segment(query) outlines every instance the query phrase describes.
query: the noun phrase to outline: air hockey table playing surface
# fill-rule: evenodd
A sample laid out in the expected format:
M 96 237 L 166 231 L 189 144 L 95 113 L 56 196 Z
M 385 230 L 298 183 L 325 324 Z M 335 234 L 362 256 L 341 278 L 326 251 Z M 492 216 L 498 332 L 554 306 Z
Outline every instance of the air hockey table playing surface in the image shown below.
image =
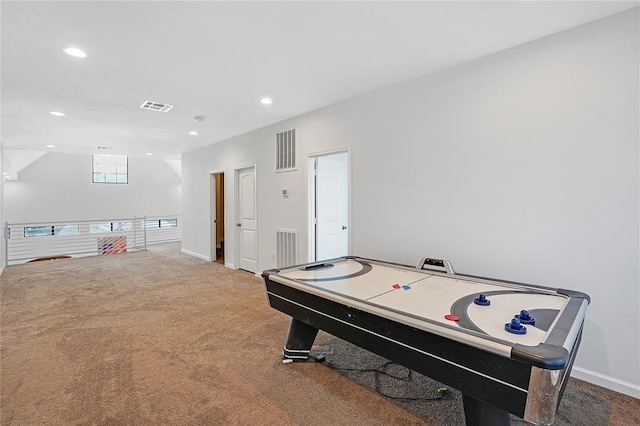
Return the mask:
M 535 423 L 547 423 L 552 421 L 578 346 L 589 298 L 581 293 L 459 274 L 451 274 L 352 256 L 263 273 L 271 306 L 293 316 L 283 355 L 294 359 L 307 357 L 314 336 L 313 330 L 322 329 L 387 357 L 410 347 L 422 357 L 417 366 L 425 366 L 423 373 L 450 385 L 478 399 L 483 399 L 473 385 L 446 383 L 447 374 L 426 365 L 434 360 L 454 365 L 450 377 L 454 382 L 478 364 L 496 364 L 499 373 L 493 374 L 490 368 L 480 367 L 471 378 L 482 376 L 492 382 L 501 382 L 525 394 L 522 398 L 496 387 L 495 397 L 487 396 L 487 402 Z M 523 310 L 527 310 L 535 320 L 535 324 L 525 325 L 526 334 L 513 334 L 504 327 Z M 393 337 L 397 326 L 424 332 L 416 337 Z M 441 350 L 420 346 L 433 335 L 440 336 Z M 473 302 L 481 293 L 491 302 L 486 307 Z M 311 326 L 311 344 L 299 328 L 306 325 Z M 533 394 L 541 395 L 545 402 L 536 401 Z M 536 383 L 540 380 L 546 383 L 541 391 Z M 499 375 L 512 371 L 513 379 Z M 368 337 L 379 342 L 369 346 Z M 469 363 L 460 357 L 474 357 Z M 495 355 L 497 359 L 486 357 L 484 353 Z M 377 350 L 389 343 L 390 348 Z M 544 413 L 536 412 L 541 405 Z M 446 341 L 456 342 L 453 347 Z
M 567 296 L 534 288 L 470 279 L 458 275 L 444 276 L 396 265 L 358 259 L 342 259 L 315 266 L 281 272 L 280 276 L 295 280 L 310 291 L 324 292 L 325 297 L 346 298 L 352 302 L 361 301 L 388 312 L 378 311 L 383 315 L 415 325 L 424 320 L 426 329 L 435 330 L 430 324 L 451 326 L 479 332 L 502 341 L 535 347 L 544 341 L 550 326 L 569 300 Z M 504 325 L 522 310 L 528 310 L 533 318 L 542 318 L 533 326 L 527 326 L 527 334 L 519 335 L 506 331 Z M 482 306 L 474 303 L 474 299 L 482 292 L 490 301 L 489 306 Z M 461 320 L 457 321 L 446 320 L 446 315 L 455 315 Z

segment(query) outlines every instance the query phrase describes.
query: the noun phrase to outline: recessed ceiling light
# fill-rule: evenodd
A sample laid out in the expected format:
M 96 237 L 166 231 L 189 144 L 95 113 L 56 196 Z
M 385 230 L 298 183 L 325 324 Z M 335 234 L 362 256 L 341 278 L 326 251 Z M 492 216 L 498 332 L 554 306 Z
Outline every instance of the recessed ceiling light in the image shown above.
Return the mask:
M 88 55 L 85 52 L 77 48 L 71 47 L 69 47 L 62 50 L 66 53 L 71 56 L 77 57 L 80 58 L 84 58 Z
M 46 145 L 47 148 L 54 148 L 57 146 L 50 144 Z
M 261 103 L 267 105 L 272 104 L 272 100 L 270 98 L 266 98 L 266 97 L 261 99 Z
M 195 131 L 190 131 L 189 134 L 192 135 L 197 135 L 199 134 Z
M 57 116 L 61 117 L 66 115 L 67 114 L 60 112 L 56 111 L 52 111 L 48 113 L 55 116 Z
M 154 154 L 150 152 L 149 152 L 145 154 L 148 156 L 152 156 Z

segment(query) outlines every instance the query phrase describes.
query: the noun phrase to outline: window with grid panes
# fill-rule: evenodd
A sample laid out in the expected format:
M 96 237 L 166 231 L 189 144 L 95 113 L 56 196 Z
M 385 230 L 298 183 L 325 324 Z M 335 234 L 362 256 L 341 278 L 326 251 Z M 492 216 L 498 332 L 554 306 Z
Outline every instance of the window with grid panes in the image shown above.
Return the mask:
M 128 184 L 128 156 L 122 156 L 95 154 L 93 156 L 93 183 L 103 183 L 124 184 Z

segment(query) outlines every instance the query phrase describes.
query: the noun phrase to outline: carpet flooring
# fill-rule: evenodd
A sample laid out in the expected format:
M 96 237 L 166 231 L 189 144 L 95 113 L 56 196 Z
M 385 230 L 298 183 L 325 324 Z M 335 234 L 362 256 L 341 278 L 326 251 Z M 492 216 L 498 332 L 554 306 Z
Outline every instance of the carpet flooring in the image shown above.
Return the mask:
M 438 400 L 441 384 L 394 364 L 321 331 L 312 352 L 325 354 L 327 363 L 281 363 L 281 351 L 290 318 L 268 307 L 263 281 L 249 273 L 228 268 L 181 254 L 177 244 L 166 244 L 142 252 L 84 258 L 55 260 L 7 267 L 0 279 L 0 424 L 5 425 L 413 425 L 455 426 L 465 424 L 460 394 L 451 388 Z M 640 425 L 640 401 L 572 378 L 558 413 L 557 425 Z M 526 424 L 515 417 L 512 424 Z M 387 374 L 368 371 L 380 368 Z

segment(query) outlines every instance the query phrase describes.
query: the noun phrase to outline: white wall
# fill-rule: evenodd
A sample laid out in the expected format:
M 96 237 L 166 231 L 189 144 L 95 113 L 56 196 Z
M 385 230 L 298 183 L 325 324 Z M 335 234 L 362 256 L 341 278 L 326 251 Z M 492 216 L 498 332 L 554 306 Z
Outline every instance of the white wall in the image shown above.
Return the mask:
M 180 215 L 181 201 L 181 182 L 179 176 L 161 160 L 141 158 L 129 158 L 129 184 L 92 184 L 92 161 L 90 155 L 49 153 L 27 167 L 19 173 L 19 180 L 5 182 L 4 207 L 5 220 L 10 223 L 126 218 L 136 216 Z
M 397 86 L 319 110 L 183 155 L 183 249 L 206 258 L 209 254 L 209 171 L 225 169 L 226 217 L 233 218 L 234 166 L 257 163 L 258 189 L 258 269 L 274 267 L 275 227 L 298 229 L 301 233 L 299 260 L 306 261 L 306 157 L 308 153 L 351 146 L 352 152 L 351 252 L 356 255 L 411 264 L 424 255 L 450 259 L 459 272 L 584 291 L 592 297 L 574 373 L 581 378 L 640 397 L 639 294 L 640 225 L 639 88 L 638 8 Z M 298 128 L 298 172 L 274 174 L 275 132 L 292 127 Z M 234 262 L 233 219 L 226 221 L 227 262 Z M 287 200 L 281 197 L 283 187 L 290 191 Z
M 4 180 L 3 177 L 0 181 L 0 222 L 2 230 L 2 238 L 0 242 L 0 276 L 2 273 L 6 265 L 5 254 L 4 223 L 4 195 L 3 197 L 4 189 Z M 0 177 L 4 171 L 3 162 L 4 155 L 4 151 L 2 145 L 0 145 Z

